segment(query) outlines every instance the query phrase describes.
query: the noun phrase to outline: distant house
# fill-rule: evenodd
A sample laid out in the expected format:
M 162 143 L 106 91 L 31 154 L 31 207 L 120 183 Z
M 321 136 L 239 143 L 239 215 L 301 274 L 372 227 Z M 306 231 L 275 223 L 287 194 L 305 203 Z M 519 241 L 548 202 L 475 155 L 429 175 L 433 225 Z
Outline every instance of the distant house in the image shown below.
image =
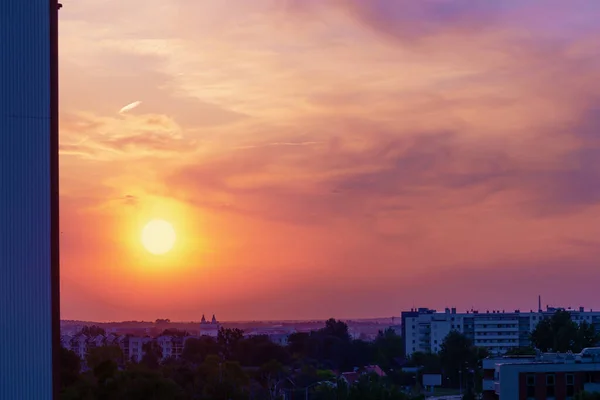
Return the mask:
M 363 374 L 357 371 L 356 371 L 354 372 L 345 372 L 341 374 L 340 379 L 344 381 L 348 386 L 351 386 L 355 384 L 359 379 L 362 375 Z
M 349 386 L 354 385 L 360 378 L 362 376 L 370 374 L 374 374 L 382 378 L 387 376 L 385 372 L 377 365 L 368 365 L 361 368 L 357 368 L 355 371 L 349 372 L 343 372 L 339 378 L 345 382 Z
M 388 375 L 377 365 L 370 365 L 364 367 L 364 373 L 373 373 L 379 376 L 380 377 L 385 377 Z

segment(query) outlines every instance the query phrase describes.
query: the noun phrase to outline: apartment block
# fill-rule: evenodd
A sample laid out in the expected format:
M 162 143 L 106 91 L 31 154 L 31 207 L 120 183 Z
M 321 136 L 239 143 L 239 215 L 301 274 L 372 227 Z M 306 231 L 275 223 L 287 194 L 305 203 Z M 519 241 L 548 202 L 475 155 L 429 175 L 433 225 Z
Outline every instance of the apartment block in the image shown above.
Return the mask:
M 455 308 L 446 308 L 444 312 L 436 312 L 436 310 L 425 308 L 416 308 L 401 313 L 402 329 L 407 355 L 417 352 L 439 352 L 441 344 L 450 331 L 456 331 L 461 332 L 470 339 L 476 346 L 485 347 L 493 354 L 503 354 L 510 349 L 520 347 L 526 347 L 530 345 L 530 334 L 541 320 L 554 314 L 558 308 L 547 307 L 546 310 L 523 312 L 516 310 L 509 312 L 494 310 L 482 312 L 475 310 L 470 310 L 463 313 L 457 313 Z M 576 323 L 587 322 L 594 325 L 596 329 L 600 332 L 600 312 L 591 310 L 586 311 L 581 307 L 577 309 L 567 309 Z

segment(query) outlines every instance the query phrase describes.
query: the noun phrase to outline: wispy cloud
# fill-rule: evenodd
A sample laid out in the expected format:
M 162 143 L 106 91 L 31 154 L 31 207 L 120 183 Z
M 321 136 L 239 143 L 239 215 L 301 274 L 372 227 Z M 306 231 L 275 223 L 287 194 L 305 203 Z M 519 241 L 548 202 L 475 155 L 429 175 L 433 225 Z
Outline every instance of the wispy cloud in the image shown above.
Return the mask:
M 122 114 L 132 110 L 138 107 L 142 102 L 140 101 L 135 101 L 123 107 L 119 110 L 119 114 Z
M 66 218 L 73 227 L 86 222 L 75 210 L 95 199 L 99 205 L 126 193 L 160 198 L 185 208 L 192 230 L 212 247 L 214 269 L 198 269 L 178 293 L 178 304 L 195 301 L 229 307 L 227 301 L 194 293 L 202 273 L 212 273 L 215 285 L 237 300 L 244 296 L 247 312 L 262 310 L 262 296 L 287 281 L 285 291 L 295 290 L 294 276 L 307 288 L 318 274 L 340 280 L 365 298 L 351 307 L 379 307 L 358 284 L 372 287 L 385 280 L 395 309 L 408 305 L 397 289 L 402 286 L 418 302 L 425 296 L 411 289 L 425 274 L 433 279 L 434 304 L 452 295 L 459 304 L 467 299 L 444 284 L 449 281 L 482 283 L 487 271 L 516 268 L 531 277 L 545 265 L 560 277 L 559 261 L 592 273 L 593 246 L 581 246 L 600 234 L 600 227 L 593 223 L 600 214 L 600 192 L 595 189 L 600 175 L 600 55 L 598 50 L 600 6 L 594 1 L 572 0 L 479 2 L 465 1 L 258 0 L 254 1 L 149 2 L 107 0 L 100 5 L 77 3 L 62 14 L 62 159 L 65 183 Z M 106 237 L 89 239 L 115 257 L 125 250 L 110 245 L 107 214 L 85 216 L 106 228 Z M 64 249 L 65 258 L 99 264 L 73 247 Z M 297 311 L 311 299 L 299 292 Z M 348 292 L 332 291 L 327 299 L 343 298 Z M 256 281 L 257 268 L 272 280 Z M 133 94 L 145 102 L 127 104 Z M 592 301 L 580 293 L 571 292 L 572 297 Z M 525 287 L 515 299 L 530 296 Z M 99 188 L 90 190 L 90 175 Z

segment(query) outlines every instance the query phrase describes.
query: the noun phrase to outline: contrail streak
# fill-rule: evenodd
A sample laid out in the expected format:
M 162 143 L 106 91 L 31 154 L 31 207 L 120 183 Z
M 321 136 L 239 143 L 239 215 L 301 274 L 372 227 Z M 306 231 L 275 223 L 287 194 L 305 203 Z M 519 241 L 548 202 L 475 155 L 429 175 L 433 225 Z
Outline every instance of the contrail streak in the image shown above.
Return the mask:
M 119 110 L 119 114 L 122 114 L 132 110 L 137 107 L 143 102 L 140 101 L 135 101 L 123 107 Z

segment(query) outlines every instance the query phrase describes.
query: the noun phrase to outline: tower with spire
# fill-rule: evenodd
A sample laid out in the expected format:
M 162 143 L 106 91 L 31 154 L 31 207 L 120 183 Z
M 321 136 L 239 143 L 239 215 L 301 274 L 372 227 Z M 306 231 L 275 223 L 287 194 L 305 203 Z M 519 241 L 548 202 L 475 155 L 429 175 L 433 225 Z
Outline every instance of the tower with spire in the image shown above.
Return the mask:
M 220 328 L 220 325 L 214 313 L 210 322 L 207 321 L 203 313 L 199 328 L 200 336 L 205 336 L 216 337 L 218 336 L 218 332 Z

